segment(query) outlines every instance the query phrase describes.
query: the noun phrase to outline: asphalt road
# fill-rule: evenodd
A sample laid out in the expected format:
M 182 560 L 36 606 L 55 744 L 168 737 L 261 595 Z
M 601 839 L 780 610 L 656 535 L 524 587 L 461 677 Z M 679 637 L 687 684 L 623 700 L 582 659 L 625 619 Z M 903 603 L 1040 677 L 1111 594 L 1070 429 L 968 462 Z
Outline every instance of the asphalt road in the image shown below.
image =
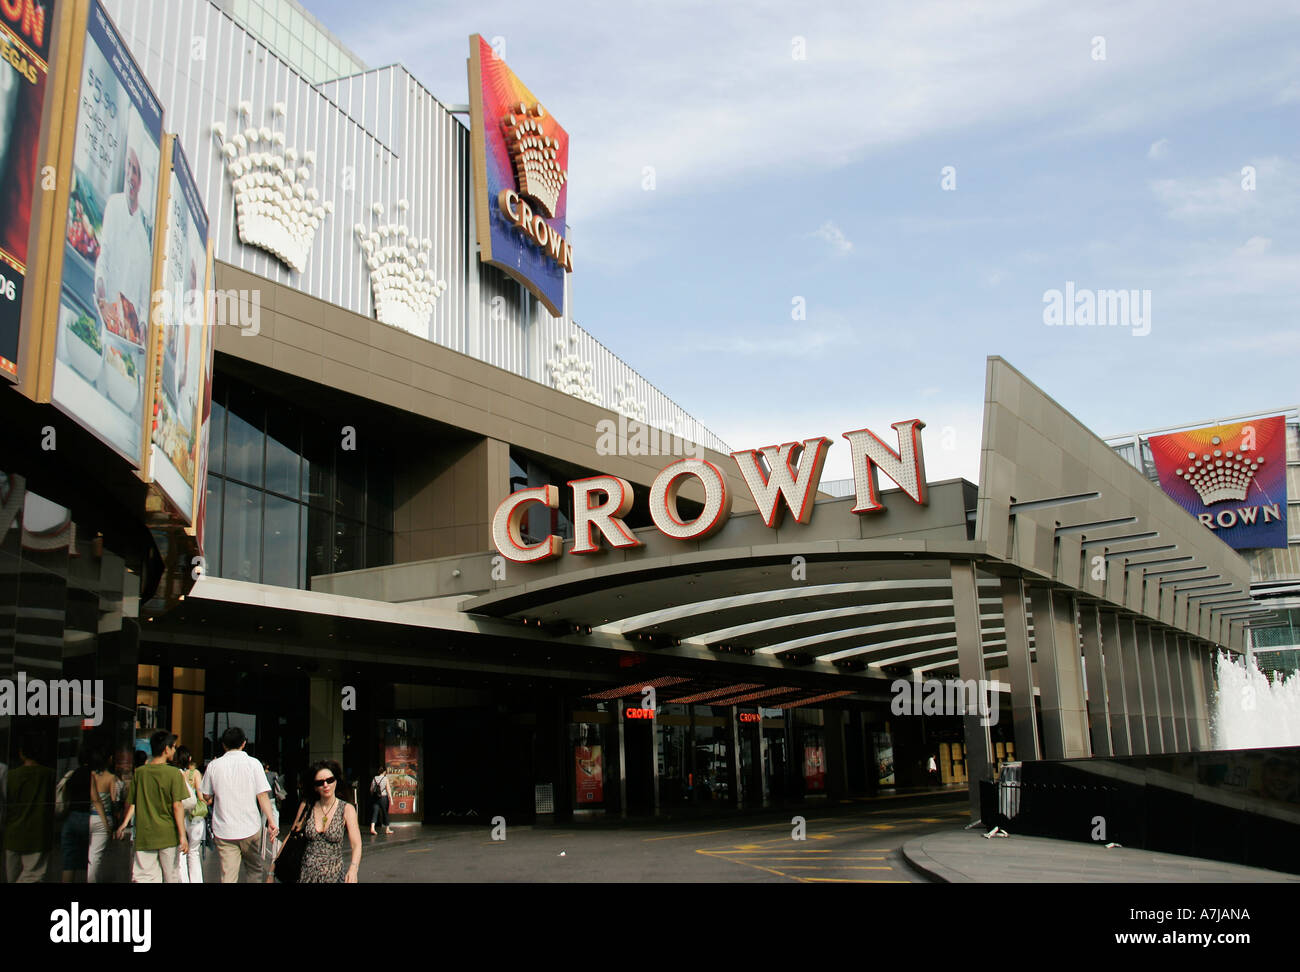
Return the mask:
M 923 834 L 957 828 L 969 821 L 968 799 L 964 790 L 954 794 L 866 801 L 759 816 L 686 821 L 582 824 L 550 827 L 506 827 L 505 840 L 491 840 L 491 826 L 421 828 L 420 835 L 390 842 L 366 834 L 361 875 L 363 883 L 442 882 L 497 883 L 503 882 L 894 883 L 925 882 L 929 879 L 905 864 L 899 849 L 905 842 Z M 806 818 L 805 840 L 793 840 L 791 819 L 797 812 Z

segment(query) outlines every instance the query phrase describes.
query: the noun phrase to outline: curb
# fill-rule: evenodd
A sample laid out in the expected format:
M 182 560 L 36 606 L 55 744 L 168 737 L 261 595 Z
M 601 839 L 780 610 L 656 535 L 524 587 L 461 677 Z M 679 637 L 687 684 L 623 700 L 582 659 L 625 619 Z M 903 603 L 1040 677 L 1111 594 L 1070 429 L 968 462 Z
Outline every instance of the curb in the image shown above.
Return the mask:
M 935 882 L 951 884 L 960 883 L 974 883 L 970 877 L 940 863 L 929 855 L 924 848 L 925 837 L 919 837 L 904 844 L 901 849 L 902 857 L 914 868 Z

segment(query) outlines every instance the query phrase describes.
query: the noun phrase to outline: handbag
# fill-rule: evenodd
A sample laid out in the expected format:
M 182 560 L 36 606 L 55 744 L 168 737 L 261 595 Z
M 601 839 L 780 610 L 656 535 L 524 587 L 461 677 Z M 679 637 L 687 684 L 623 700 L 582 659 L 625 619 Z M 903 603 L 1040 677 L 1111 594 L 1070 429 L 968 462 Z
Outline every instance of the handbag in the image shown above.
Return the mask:
M 277 881 L 288 884 L 297 883 L 300 877 L 303 859 L 306 848 L 306 836 L 302 824 L 306 803 L 303 803 L 289 833 L 284 840 L 274 863 L 273 872 Z
M 196 802 L 192 810 L 189 811 L 189 816 L 193 819 L 202 819 L 208 817 L 209 806 L 197 789 L 190 784 L 192 792 L 196 794 Z M 191 782 L 187 778 L 187 783 Z

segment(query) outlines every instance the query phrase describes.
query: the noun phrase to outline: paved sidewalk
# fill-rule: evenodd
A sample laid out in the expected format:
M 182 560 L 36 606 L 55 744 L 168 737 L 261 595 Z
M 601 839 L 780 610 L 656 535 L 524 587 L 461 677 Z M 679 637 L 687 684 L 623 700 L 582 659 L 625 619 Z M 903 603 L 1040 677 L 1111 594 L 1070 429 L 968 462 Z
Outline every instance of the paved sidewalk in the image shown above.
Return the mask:
M 1045 882 L 1070 883 L 1300 883 L 1300 875 L 1151 851 L 1025 836 L 985 839 L 979 830 L 941 831 L 916 838 L 903 845 L 902 852 L 908 863 L 936 881 L 947 883 L 1022 883 Z

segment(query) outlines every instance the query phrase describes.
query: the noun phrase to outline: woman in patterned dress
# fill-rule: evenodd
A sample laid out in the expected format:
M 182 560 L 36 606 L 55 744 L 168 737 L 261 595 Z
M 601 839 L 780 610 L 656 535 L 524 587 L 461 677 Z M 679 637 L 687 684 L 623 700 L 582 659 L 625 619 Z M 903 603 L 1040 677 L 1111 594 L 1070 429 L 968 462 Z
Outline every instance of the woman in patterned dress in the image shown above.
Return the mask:
M 362 845 L 356 809 L 352 804 L 338 798 L 337 791 L 342 782 L 342 769 L 335 761 L 322 761 L 313 765 L 309 777 L 313 783 L 308 795 L 308 813 L 303 825 L 307 842 L 303 857 L 299 883 L 357 883 Z M 345 833 L 350 844 L 352 861 L 345 867 L 343 851 Z

